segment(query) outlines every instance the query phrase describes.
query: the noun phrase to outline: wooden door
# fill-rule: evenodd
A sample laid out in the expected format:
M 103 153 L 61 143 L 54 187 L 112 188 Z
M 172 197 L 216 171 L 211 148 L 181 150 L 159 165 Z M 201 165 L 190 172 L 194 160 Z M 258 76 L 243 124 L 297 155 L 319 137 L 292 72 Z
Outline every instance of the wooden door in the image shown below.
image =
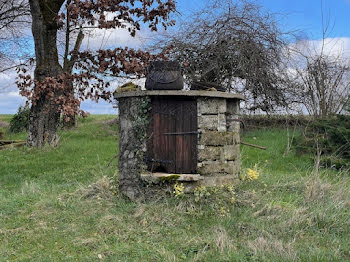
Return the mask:
M 147 156 L 148 169 L 153 172 L 180 173 L 196 173 L 197 163 L 197 109 L 196 100 L 181 97 L 154 97 L 152 101 L 151 119 L 148 131 Z

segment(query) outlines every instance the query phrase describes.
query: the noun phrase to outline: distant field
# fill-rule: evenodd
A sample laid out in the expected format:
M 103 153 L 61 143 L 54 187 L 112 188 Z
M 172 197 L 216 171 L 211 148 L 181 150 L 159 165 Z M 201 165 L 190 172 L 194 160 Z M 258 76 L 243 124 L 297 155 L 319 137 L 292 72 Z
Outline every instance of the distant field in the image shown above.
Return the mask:
M 68 131 L 60 130 L 60 144 L 59 148 L 0 150 L 0 261 L 234 261 L 350 261 L 350 173 L 327 170 L 313 171 L 313 160 L 311 156 L 296 155 L 292 149 L 287 150 L 288 139 L 292 134 L 282 129 L 248 131 L 244 141 L 268 147 L 266 151 L 242 146 L 243 171 L 256 165 L 260 172 L 259 180 L 245 181 L 235 186 L 236 200 L 222 212 L 224 202 L 214 195 L 196 203 L 191 195 L 179 199 L 174 196 L 149 203 L 131 203 L 118 196 L 116 190 L 118 141 L 117 128 L 108 122 L 115 116 L 93 116 L 79 121 L 79 128 Z M 26 133 L 12 135 L 5 132 L 5 139 L 25 139 Z M 9 121 L 11 116 L 0 115 L 0 120 Z

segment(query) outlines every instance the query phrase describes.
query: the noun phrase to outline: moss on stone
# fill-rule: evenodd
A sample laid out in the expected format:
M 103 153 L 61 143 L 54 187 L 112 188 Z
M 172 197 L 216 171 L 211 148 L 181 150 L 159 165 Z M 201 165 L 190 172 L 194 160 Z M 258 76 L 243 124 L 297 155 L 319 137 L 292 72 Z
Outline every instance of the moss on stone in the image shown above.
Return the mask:
M 115 92 L 115 94 L 126 92 L 136 91 L 141 90 L 141 87 L 140 86 L 135 84 L 132 82 L 128 82 L 124 84 L 125 85 L 119 86 L 119 87 Z

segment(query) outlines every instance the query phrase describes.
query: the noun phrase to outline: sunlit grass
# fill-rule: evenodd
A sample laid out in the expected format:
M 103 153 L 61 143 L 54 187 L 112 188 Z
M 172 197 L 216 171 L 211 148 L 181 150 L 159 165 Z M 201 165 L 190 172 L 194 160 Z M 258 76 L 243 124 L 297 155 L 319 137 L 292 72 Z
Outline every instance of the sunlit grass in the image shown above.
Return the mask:
M 191 197 L 173 197 L 149 203 L 132 203 L 117 196 L 115 192 L 115 175 L 117 171 L 117 161 L 114 157 L 118 151 L 117 127 L 106 123 L 115 116 L 92 116 L 79 122 L 79 128 L 68 131 L 60 130 L 60 147 L 40 150 L 24 148 L 0 151 L 0 261 L 223 261 L 350 261 L 350 246 L 348 238 L 350 234 L 350 210 L 349 173 L 324 170 L 314 173 L 312 156 L 298 156 L 291 150 L 287 152 L 287 131 L 278 129 L 252 131 L 246 134 L 244 141 L 268 147 L 266 151 L 242 146 L 242 171 L 257 165 L 260 177 L 256 180 L 243 182 L 236 186 L 236 201 L 226 216 L 218 213 L 214 202 L 204 206 L 199 203 L 194 203 Z M 21 133 L 15 139 L 24 139 L 26 134 Z M 10 121 L 8 116 L 0 116 L 0 120 Z M 12 137 L 7 133 L 6 138 Z

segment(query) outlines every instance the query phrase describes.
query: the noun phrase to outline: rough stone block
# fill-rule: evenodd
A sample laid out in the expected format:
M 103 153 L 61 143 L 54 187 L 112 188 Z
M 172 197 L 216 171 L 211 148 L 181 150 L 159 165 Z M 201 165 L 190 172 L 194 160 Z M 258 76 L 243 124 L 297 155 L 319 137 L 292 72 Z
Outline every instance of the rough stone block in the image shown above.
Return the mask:
M 232 145 L 236 143 L 237 139 L 239 139 L 239 134 L 234 132 L 227 132 L 209 131 L 203 131 L 201 135 L 199 141 L 199 145 L 208 145 L 215 146 L 228 145 Z
M 133 125 L 131 120 L 126 118 L 120 118 L 120 122 L 119 124 L 122 129 L 123 127 L 123 131 L 124 130 L 132 129 Z
M 198 109 L 198 113 L 202 115 L 203 114 L 212 114 L 225 113 L 226 111 L 226 99 L 214 98 L 198 98 L 197 101 Z
M 202 115 L 198 117 L 198 125 L 199 129 L 204 130 L 217 130 L 219 122 L 218 115 Z
M 205 145 L 198 145 L 198 150 L 201 150 L 205 149 Z
M 238 114 L 240 110 L 239 105 L 240 107 L 240 103 L 239 100 L 233 99 L 235 100 L 227 100 L 227 113 L 230 114 Z
M 234 144 L 240 144 L 240 136 L 239 132 L 232 132 L 233 134 L 233 138 Z
M 228 161 L 231 161 L 236 160 L 239 154 L 239 145 L 225 145 L 223 149 L 224 159 Z
M 214 175 L 218 173 L 227 174 L 233 175 L 238 173 L 239 171 L 239 163 L 235 161 L 224 161 L 226 162 L 218 161 L 205 161 L 200 163 L 197 167 L 199 175 L 200 174 L 206 176 L 210 176 Z
M 128 154 L 128 158 L 132 159 L 133 157 L 134 159 L 135 153 L 134 152 L 130 152 L 130 154 Z
M 205 186 L 209 186 L 207 187 L 214 186 L 218 186 L 230 184 L 238 184 L 239 182 L 239 177 L 235 175 L 228 175 L 224 176 L 220 176 L 206 177 L 204 180 L 200 181 L 200 185 Z
M 235 175 L 221 175 L 223 176 L 206 177 L 202 180 L 194 182 L 181 182 L 184 186 L 184 192 L 187 193 L 193 193 L 197 187 L 202 186 L 210 187 L 212 186 L 231 185 L 237 185 L 240 181 L 239 177 Z M 172 190 L 172 189 L 173 188 L 169 189 Z
M 127 157 L 129 154 L 130 153 L 129 150 L 125 150 L 123 153 L 123 157 L 126 158 L 127 158 Z
M 198 159 L 199 161 L 212 160 L 220 160 L 223 153 L 223 147 L 207 146 L 203 148 L 205 149 L 198 150 Z
M 231 125 L 227 126 L 227 131 L 235 132 L 239 132 L 240 128 L 240 127 L 239 123 L 238 123 Z
M 239 132 L 240 128 L 240 121 L 237 120 L 239 120 L 239 116 L 237 115 L 228 115 L 230 114 L 226 115 L 227 129 L 228 131 Z
M 225 114 L 219 114 L 218 117 L 218 129 L 216 129 L 220 132 L 225 132 L 227 130 L 226 123 L 226 118 Z

